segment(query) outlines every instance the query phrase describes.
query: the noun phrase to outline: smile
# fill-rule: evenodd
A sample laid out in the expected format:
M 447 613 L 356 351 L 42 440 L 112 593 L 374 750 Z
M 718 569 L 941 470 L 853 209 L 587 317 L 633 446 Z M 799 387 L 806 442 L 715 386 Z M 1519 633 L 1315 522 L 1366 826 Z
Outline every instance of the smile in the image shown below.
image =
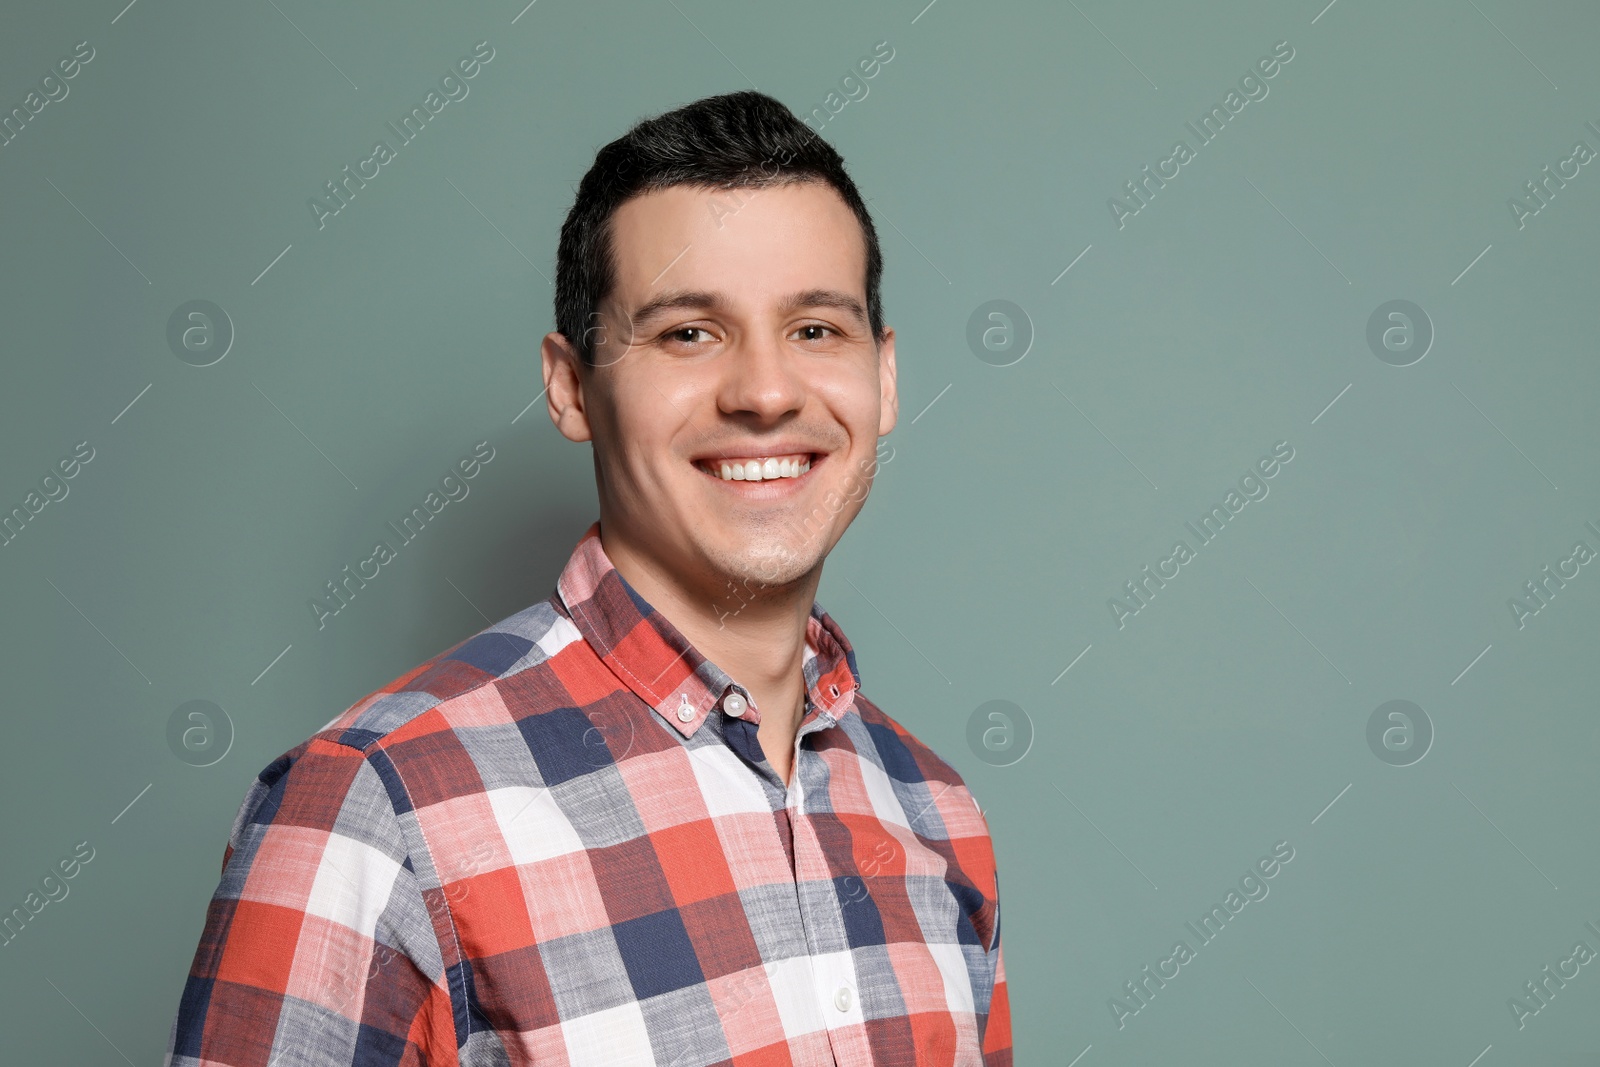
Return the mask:
M 799 453 L 787 455 L 762 457 L 733 457 L 699 460 L 695 465 L 706 473 L 723 481 L 741 481 L 756 482 L 799 478 L 811 469 L 813 453 Z

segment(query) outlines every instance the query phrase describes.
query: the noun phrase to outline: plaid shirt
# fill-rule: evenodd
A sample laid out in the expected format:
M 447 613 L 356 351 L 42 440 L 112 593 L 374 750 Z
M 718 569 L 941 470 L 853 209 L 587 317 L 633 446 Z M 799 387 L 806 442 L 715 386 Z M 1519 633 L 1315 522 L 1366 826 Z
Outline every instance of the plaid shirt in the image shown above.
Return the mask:
M 993 849 L 984 817 L 959 774 L 860 693 L 853 651 L 840 628 L 814 604 L 802 667 L 807 697 L 788 786 L 771 769 L 756 737 L 760 715 L 749 695 L 625 583 L 603 552 L 595 523 L 578 544 L 551 597 L 488 628 L 364 698 L 260 772 L 238 812 L 169 1042 L 170 1067 L 369 1067 L 400 1065 L 1011 1065 L 1012 1053 Z

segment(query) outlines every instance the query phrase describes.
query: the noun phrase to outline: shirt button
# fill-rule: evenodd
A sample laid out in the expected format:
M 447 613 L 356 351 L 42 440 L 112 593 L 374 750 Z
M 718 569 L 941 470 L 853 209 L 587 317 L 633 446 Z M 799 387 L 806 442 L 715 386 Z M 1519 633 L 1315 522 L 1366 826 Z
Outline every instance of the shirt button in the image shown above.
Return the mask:
M 835 1007 L 841 1012 L 849 1012 L 851 1001 L 851 991 L 848 986 L 840 986 L 836 992 L 834 998 Z
M 747 707 L 747 701 L 736 692 L 728 695 L 723 702 L 723 709 L 727 715 L 737 718 L 743 714 Z
M 689 703 L 687 695 L 683 694 L 681 697 L 681 702 L 676 714 L 679 721 L 687 723 L 694 718 L 695 710 Z

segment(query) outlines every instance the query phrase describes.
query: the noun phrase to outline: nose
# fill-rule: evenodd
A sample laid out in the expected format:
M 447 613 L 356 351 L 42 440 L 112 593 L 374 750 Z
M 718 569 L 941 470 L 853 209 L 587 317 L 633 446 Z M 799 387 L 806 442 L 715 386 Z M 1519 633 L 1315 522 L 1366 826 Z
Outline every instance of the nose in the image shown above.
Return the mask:
M 773 424 L 800 411 L 805 399 L 804 383 L 796 362 L 797 356 L 779 339 L 767 336 L 745 338 L 729 355 L 719 391 L 719 409 L 727 416 L 751 418 L 761 424 Z

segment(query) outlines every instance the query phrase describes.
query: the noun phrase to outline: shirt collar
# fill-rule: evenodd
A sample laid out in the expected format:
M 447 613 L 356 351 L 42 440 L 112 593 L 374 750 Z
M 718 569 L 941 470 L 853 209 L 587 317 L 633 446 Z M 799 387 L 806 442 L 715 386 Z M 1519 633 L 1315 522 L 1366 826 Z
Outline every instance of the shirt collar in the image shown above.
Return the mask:
M 600 523 L 594 522 L 582 537 L 557 580 L 557 595 L 586 642 L 613 673 L 683 736 L 692 736 L 732 687 L 748 700 L 750 693 L 695 649 L 681 632 L 628 584 L 603 551 L 599 535 Z M 814 602 L 807 622 L 806 647 L 802 669 L 809 706 L 802 723 L 820 714 L 835 722 L 854 710 L 854 696 L 860 684 L 853 648 L 838 625 Z M 749 706 L 740 717 L 759 723 L 759 711 Z M 686 720 L 679 716 L 684 706 L 692 712 Z

